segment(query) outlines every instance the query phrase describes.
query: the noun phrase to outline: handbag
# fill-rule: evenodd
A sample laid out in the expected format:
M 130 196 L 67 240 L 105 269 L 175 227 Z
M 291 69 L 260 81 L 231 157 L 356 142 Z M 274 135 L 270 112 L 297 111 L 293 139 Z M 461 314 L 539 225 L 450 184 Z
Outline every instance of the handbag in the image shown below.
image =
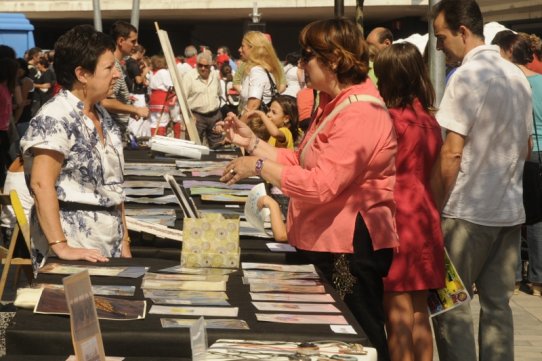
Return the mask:
M 533 113 L 533 119 L 536 141 L 538 152 L 538 162 L 529 160 L 525 161 L 523 173 L 523 201 L 526 217 L 525 224 L 531 225 L 542 221 L 542 164 L 540 153 L 540 148 L 536 126 L 536 122 Z

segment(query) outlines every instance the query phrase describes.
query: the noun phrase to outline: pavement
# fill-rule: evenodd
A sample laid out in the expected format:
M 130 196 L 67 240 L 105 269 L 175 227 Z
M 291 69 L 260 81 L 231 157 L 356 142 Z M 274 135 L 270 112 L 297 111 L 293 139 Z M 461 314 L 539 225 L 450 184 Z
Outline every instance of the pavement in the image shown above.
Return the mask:
M 514 322 L 514 348 L 516 361 L 542 361 L 542 297 L 531 295 L 529 289 L 526 285 L 522 284 L 519 295 L 514 295 L 511 300 L 511 307 L 513 312 Z M 480 312 L 480 306 L 478 298 L 476 294 L 471 302 L 471 308 L 473 317 L 477 322 Z M 434 361 L 439 361 L 438 353 L 434 345 Z M 475 321 L 475 336 L 478 332 L 478 328 Z

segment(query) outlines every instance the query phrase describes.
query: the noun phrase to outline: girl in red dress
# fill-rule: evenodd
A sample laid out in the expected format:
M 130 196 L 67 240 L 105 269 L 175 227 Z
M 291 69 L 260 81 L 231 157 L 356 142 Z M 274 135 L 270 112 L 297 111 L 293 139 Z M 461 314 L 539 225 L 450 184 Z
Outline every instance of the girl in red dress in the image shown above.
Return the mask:
M 444 287 L 444 247 L 440 224 L 440 216 L 431 195 L 430 178 L 432 169 L 442 144 L 441 129 L 433 115 L 434 90 L 429 79 L 422 55 L 415 46 L 409 43 L 398 43 L 393 45 L 379 53 L 374 64 L 379 90 L 388 108 L 395 127 L 398 145 L 396 159 L 396 182 L 394 196 L 397 204 L 396 219 L 400 245 L 399 250 L 394 257 L 388 276 L 384 280 L 384 307 L 387 314 L 386 326 L 391 360 L 413 361 L 432 360 L 432 336 L 429 320 L 427 301 L 428 290 Z

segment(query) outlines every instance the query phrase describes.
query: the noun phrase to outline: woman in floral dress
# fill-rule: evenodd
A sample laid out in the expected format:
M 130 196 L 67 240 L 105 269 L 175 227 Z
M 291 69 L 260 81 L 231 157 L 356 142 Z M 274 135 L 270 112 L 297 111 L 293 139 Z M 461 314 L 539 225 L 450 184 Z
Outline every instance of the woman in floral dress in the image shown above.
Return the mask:
M 30 177 L 30 186 L 35 202 L 31 217 L 32 256 L 35 268 L 42 266 L 48 255 L 55 255 L 62 259 L 101 262 L 108 261 L 108 257 L 131 257 L 128 234 L 124 215 L 123 168 L 123 155 L 120 131 L 107 112 L 99 103 L 110 93 L 119 75 L 114 65 L 114 41 L 88 24 L 75 27 L 60 37 L 55 45 L 55 69 L 58 82 L 63 88 L 58 95 L 45 104 L 31 121 L 28 130 L 21 141 L 26 175 Z

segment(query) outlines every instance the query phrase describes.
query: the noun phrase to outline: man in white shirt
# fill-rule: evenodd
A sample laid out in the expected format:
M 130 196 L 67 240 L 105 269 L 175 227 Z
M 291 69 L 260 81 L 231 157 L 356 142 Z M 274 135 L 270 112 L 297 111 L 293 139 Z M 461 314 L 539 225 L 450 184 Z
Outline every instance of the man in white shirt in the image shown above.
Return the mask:
M 221 145 L 223 140 L 223 136 L 213 130 L 216 122 L 222 119 L 220 111 L 220 84 L 218 72 L 211 69 L 212 65 L 212 56 L 207 52 L 203 52 L 197 55 L 196 69 L 193 69 L 185 74 L 182 79 L 183 90 L 190 108 L 196 119 L 196 126 L 201 140 L 207 139 L 209 147 L 215 148 Z
M 483 361 L 514 360 L 513 323 L 509 302 L 513 293 L 520 238 L 520 228 L 525 219 L 522 200 L 522 179 L 523 165 L 528 156 L 532 123 L 532 107 L 529 83 L 519 68 L 501 58 L 498 47 L 484 45 L 483 20 L 478 4 L 473 0 L 443 0 L 433 7 L 433 25 L 437 41 L 437 49 L 443 51 L 450 62 L 461 62 L 461 65 L 450 80 L 436 115 L 438 122 L 446 131 L 446 137 L 436 167 L 432 182 L 436 205 L 442 210 L 442 226 L 445 242 L 449 255 L 472 297 L 471 285 L 476 284 L 481 307 L 479 326 L 479 359 Z M 440 361 L 456 360 L 467 361 L 477 360 L 471 306 L 467 303 L 433 318 Z

